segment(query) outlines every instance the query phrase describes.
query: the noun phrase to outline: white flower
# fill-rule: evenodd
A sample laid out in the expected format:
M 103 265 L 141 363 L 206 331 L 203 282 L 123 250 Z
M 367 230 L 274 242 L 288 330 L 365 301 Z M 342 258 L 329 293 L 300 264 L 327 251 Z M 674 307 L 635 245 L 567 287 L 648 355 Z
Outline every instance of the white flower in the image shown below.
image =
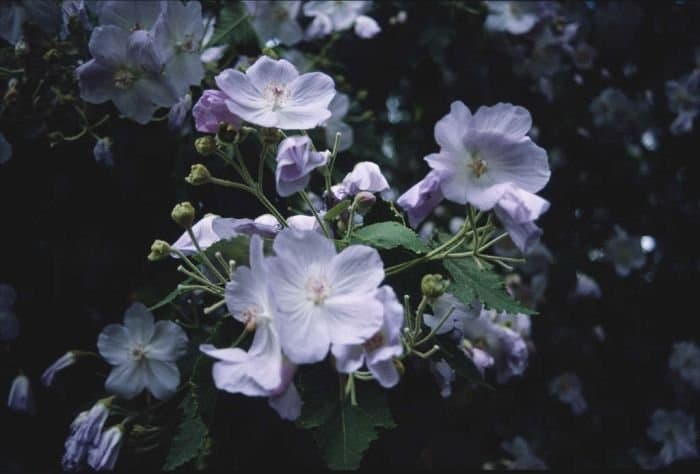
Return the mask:
M 141 303 L 134 303 L 125 311 L 124 324 L 112 324 L 105 327 L 99 336 L 97 345 L 100 353 L 107 362 L 114 366 L 106 381 L 106 389 L 126 399 L 132 399 L 146 389 L 156 398 L 164 400 L 174 393 L 180 381 L 180 374 L 175 361 L 186 352 L 188 339 L 184 331 L 176 324 L 170 321 L 158 321 L 155 325 L 152 313 Z

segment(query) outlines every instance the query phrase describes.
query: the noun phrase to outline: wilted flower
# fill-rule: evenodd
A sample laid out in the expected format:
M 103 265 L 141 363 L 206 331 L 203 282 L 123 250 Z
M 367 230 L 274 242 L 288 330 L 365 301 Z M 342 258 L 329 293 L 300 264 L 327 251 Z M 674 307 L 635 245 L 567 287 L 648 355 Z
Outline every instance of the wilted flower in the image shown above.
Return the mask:
M 436 171 L 432 171 L 427 174 L 425 178 L 414 185 L 398 198 L 396 202 L 407 214 L 410 225 L 415 228 L 437 207 L 444 198 L 440 188 L 440 179 Z
M 550 394 L 558 397 L 561 402 L 570 405 L 572 411 L 575 415 L 579 415 L 585 412 L 587 408 L 587 404 L 581 393 L 582 388 L 580 379 L 576 374 L 568 372 L 560 375 L 551 381 L 549 388 Z
M 541 237 L 543 231 L 533 223 L 542 214 L 547 211 L 550 205 L 548 201 L 534 194 L 523 190 L 514 185 L 505 186 L 505 190 L 494 208 L 494 212 L 509 235 L 514 244 L 523 252 L 527 252 Z
M 470 203 L 481 210 L 489 210 L 497 204 L 508 187 L 512 185 L 530 193 L 535 193 L 544 187 L 549 179 L 550 173 L 545 150 L 537 146 L 526 135 L 532 124 L 529 112 L 524 108 L 502 103 L 489 107 L 480 107 L 473 116 L 462 102 L 452 102 L 450 113 L 437 122 L 435 129 L 435 137 L 441 151 L 424 157 L 432 169 L 438 171 L 441 182 L 441 190 L 446 198 L 460 204 Z
M 245 1 L 244 3 L 248 11 L 252 25 L 258 36 L 262 44 L 271 39 L 277 39 L 280 43 L 291 46 L 299 42 L 303 37 L 303 31 L 296 19 L 301 5 L 301 1 L 267 1 L 258 0 L 254 1 Z
M 264 127 L 274 127 L 282 129 L 306 130 L 317 126 L 330 117 L 329 104 L 336 92 L 333 80 L 326 74 L 315 72 L 300 75 L 292 64 L 285 60 L 274 60 L 264 55 L 247 69 L 245 74 L 233 69 L 226 69 L 215 78 L 218 86 L 228 97 L 225 102 L 231 112 L 248 122 Z
M 97 443 L 89 450 L 87 460 L 90 467 L 97 471 L 109 471 L 113 470 L 119 454 L 123 438 L 123 428 L 120 424 L 111 427 L 102 433 L 99 438 L 99 442 Z
M 697 444 L 697 435 L 695 429 L 695 421 L 693 417 L 680 410 L 667 411 L 659 408 L 653 414 L 651 418 L 651 424 L 647 430 L 649 438 L 662 444 L 661 450 L 656 456 L 637 455 L 636 460 L 643 468 L 654 469 L 668 466 L 674 462 L 680 460 L 693 459 L 698 457 Z
M 606 242 L 606 255 L 608 259 L 614 263 L 615 269 L 618 275 L 622 277 L 628 276 L 632 270 L 642 268 L 646 262 L 646 257 L 641 246 L 639 237 L 634 237 L 630 236 L 620 227 L 616 226 L 615 230 L 616 235 Z
M 142 303 L 134 303 L 125 311 L 124 324 L 110 324 L 103 329 L 99 336 L 97 344 L 100 353 L 107 362 L 114 366 L 106 381 L 106 389 L 126 399 L 132 399 L 146 389 L 157 399 L 166 399 L 174 393 L 180 381 L 180 374 L 175 361 L 186 353 L 188 338 L 184 331 L 176 324 L 170 321 L 158 321 L 155 325 L 152 313 Z
M 341 200 L 355 195 L 361 191 L 365 191 L 373 193 L 377 192 L 381 193 L 389 190 L 389 186 L 378 165 L 372 162 L 359 162 L 354 167 L 352 171 L 345 176 L 341 183 L 332 186 L 331 191 L 337 200 Z
M 523 34 L 529 32 L 540 19 L 536 11 L 539 2 L 507 1 L 488 1 L 486 2 L 489 12 L 484 26 L 487 30 L 494 31 L 506 31 L 515 35 Z
M 276 256 L 271 259 L 269 285 L 275 290 L 272 296 L 278 311 L 277 322 L 281 344 L 285 353 L 294 363 L 313 363 L 324 359 L 331 344 L 350 345 L 364 344 L 381 328 L 384 312 L 384 305 L 375 292 L 384 277 L 383 264 L 376 249 L 363 245 L 350 245 L 337 254 L 333 241 L 316 232 L 284 229 L 275 238 L 273 245 Z
M 62 461 L 63 469 L 67 471 L 78 470 L 83 466 L 88 450 L 99 442 L 102 429 L 109 415 L 109 409 L 113 397 L 100 400 L 93 405 L 90 410 L 79 413 L 70 426 L 70 432 L 65 444 L 65 452 Z
M 669 368 L 679 373 L 680 377 L 687 381 L 695 390 L 700 390 L 700 348 L 696 343 L 688 341 L 684 341 L 674 343 L 672 353 L 669 360 Z
M 392 358 L 401 356 L 403 349 L 400 335 L 403 322 L 404 311 L 392 288 L 386 285 L 377 289 L 377 295 L 384 305 L 384 313 L 382 326 L 377 333 L 364 343 L 359 345 L 332 345 L 331 351 L 336 360 L 336 367 L 340 373 L 351 373 L 357 371 L 366 363 L 367 367 L 381 385 L 386 388 L 392 387 L 398 383 L 399 375 Z
M 74 364 L 76 360 L 76 354 L 71 351 L 66 353 L 58 359 L 49 367 L 45 370 L 41 377 L 41 380 L 44 385 L 48 387 L 53 383 L 53 380 L 58 372 Z
M 182 135 L 186 135 L 191 129 L 190 125 L 186 122 L 187 116 L 192 106 L 192 100 L 191 95 L 188 93 L 183 96 L 180 99 L 177 103 L 170 108 L 168 115 L 168 128 L 173 131 L 177 131 Z
M 17 376 L 16 376 L 12 383 L 7 400 L 7 405 L 11 410 L 33 414 L 35 413 L 34 397 L 33 394 L 28 377 L 22 374 Z
M 329 157 L 329 152 L 317 152 L 312 149 L 312 143 L 310 138 L 305 135 L 299 135 L 297 136 L 291 136 L 283 140 L 278 146 L 277 151 L 276 182 L 278 194 L 283 197 L 289 196 L 297 192 L 304 190 L 308 184 L 313 170 L 326 164 Z
M 236 129 L 240 128 L 241 123 L 241 119 L 229 111 L 225 101 L 230 98 L 224 93 L 215 89 L 206 89 L 193 108 L 192 111 L 195 122 L 196 129 L 201 132 L 208 133 L 217 133 L 219 126 L 223 123 L 233 125 Z
M 337 93 L 330 102 L 329 107 L 331 114 L 330 118 L 323 124 L 325 135 L 326 145 L 329 149 L 334 146 L 336 134 L 341 133 L 337 150 L 338 152 L 347 150 L 352 146 L 354 138 L 353 129 L 347 123 L 342 120 L 348 113 L 350 103 L 349 98 L 346 94 L 341 93 Z

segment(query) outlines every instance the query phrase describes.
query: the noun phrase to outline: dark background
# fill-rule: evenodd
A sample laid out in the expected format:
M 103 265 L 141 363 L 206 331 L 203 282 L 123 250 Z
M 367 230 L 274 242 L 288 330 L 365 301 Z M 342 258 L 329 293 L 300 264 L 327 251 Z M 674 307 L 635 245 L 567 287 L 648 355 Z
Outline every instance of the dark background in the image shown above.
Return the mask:
M 348 33 L 332 49 L 337 74 L 343 74 L 354 91 L 367 90 L 369 95 L 353 111 L 373 110 L 376 120 L 356 128 L 359 151 L 347 152 L 337 164 L 344 170 L 371 152 L 382 160 L 375 137 L 390 130 L 397 150 L 396 162 L 384 161 L 396 187 L 403 191 L 428 172 L 421 158 L 436 149 L 432 133 L 434 123 L 448 112 L 451 100 L 463 100 L 471 109 L 505 100 L 529 108 L 540 134 L 536 142 L 548 150 L 561 149 L 564 159 L 541 194 L 553 204 L 541 221 L 545 243 L 555 255 L 545 300 L 533 320 L 534 353 L 525 377 L 489 391 L 470 392 L 458 383 L 450 400 L 441 399 L 431 374 L 421 365 L 409 369 L 409 374 L 390 394 L 390 404 L 399 428 L 383 433 L 368 451 L 362 467 L 474 467 L 503 456 L 499 442 L 522 434 L 537 454 L 553 468 L 633 467 L 628 449 L 635 446 L 655 447 L 644 439 L 650 416 L 656 408 L 681 408 L 697 417 L 698 396 L 667 370 L 672 343 L 700 338 L 696 328 L 700 202 L 698 182 L 700 133 L 672 137 L 667 130 L 673 118 L 667 107 L 663 84 L 693 70 L 694 48 L 700 45 L 700 5 L 694 2 L 597 3 L 593 10 L 579 4 L 589 43 L 599 52 L 593 70 L 581 71 L 583 86 L 572 82 L 573 72 L 559 76 L 553 103 L 531 88 L 533 80 L 513 72 L 516 60 L 505 52 L 503 40 L 484 35 L 480 17 L 448 3 L 381 3 L 373 13 L 385 30 L 376 39 L 363 41 Z M 106 366 L 90 361 L 61 373 L 54 388 L 46 389 L 38 382 L 41 372 L 68 349 L 95 350 L 96 335 L 106 323 L 120 321 L 124 309 L 142 288 L 162 279 L 162 296 L 173 279 L 172 265 L 147 263 L 145 257 L 154 238 L 172 241 L 181 233 L 168 217 L 174 204 L 186 198 L 203 205 L 200 210 L 236 217 L 255 217 L 264 211 L 254 202 L 235 191 L 187 187 L 183 180 L 191 163 L 204 160 L 193 153 L 192 137 L 180 138 L 162 122 L 144 126 L 116 119 L 108 129 L 115 142 L 113 169 L 95 163 L 90 139 L 50 147 L 45 138 L 31 136 L 27 123 L 3 121 L 3 132 L 14 147 L 14 157 L 0 168 L 0 281 L 13 285 L 20 295 L 15 309 L 22 326 L 21 336 L 0 354 L 0 393 L 6 394 L 19 367 L 31 377 L 39 415 L 31 417 L 0 409 L 0 468 L 21 472 L 58 470 L 69 421 L 99 395 Z M 300 465 L 322 466 L 310 435 L 279 420 L 263 401 L 221 394 L 214 431 L 219 441 L 209 465 L 219 468 L 259 468 Z M 593 128 L 589 104 L 604 88 L 613 86 L 634 98 L 653 91 L 652 124 L 659 133 L 660 149 L 635 158 L 627 154 L 622 135 Z M 616 275 L 610 262 L 590 262 L 587 251 L 602 247 L 617 223 L 632 234 L 654 236 L 657 246 L 644 267 L 624 279 Z M 566 370 L 579 374 L 590 410 L 578 417 L 547 392 L 548 381 Z M 577 269 L 595 277 L 604 292 L 602 300 L 573 303 L 566 297 L 573 287 Z M 384 102 L 389 94 L 398 94 L 410 119 L 397 124 L 387 123 Z M 402 7 L 409 14 L 406 24 L 389 27 L 387 19 Z M 607 338 L 599 343 L 591 332 L 595 325 L 603 326 Z M 622 73 L 625 63 L 635 63 L 639 71 L 629 78 Z M 141 468 L 158 462 L 145 456 L 130 461 Z M 592 132 L 588 138 L 577 133 L 579 126 Z M 444 80 L 447 68 L 453 80 Z

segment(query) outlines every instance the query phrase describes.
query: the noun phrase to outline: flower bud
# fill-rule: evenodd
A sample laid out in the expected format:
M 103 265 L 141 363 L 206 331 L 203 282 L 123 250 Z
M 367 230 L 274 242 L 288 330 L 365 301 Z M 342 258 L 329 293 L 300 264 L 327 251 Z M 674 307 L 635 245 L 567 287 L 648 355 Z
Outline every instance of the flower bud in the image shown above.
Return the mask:
M 372 207 L 376 203 L 376 198 L 374 194 L 370 192 L 366 191 L 361 191 L 355 195 L 354 202 L 353 204 L 357 213 L 361 215 L 365 215 Z
M 221 122 L 217 132 L 217 136 L 220 141 L 227 143 L 231 143 L 236 141 L 238 130 L 233 124 Z
M 426 274 L 422 279 L 421 284 L 421 288 L 422 294 L 428 298 L 437 298 L 442 296 L 446 289 L 449 284 L 448 280 L 443 279 L 442 275 L 438 274 Z
M 147 257 L 149 261 L 157 261 L 163 259 L 169 255 L 171 250 L 170 246 L 167 242 L 160 240 L 155 240 L 151 246 L 151 251 Z
M 195 147 L 198 153 L 203 156 L 209 156 L 217 151 L 216 140 L 211 136 L 207 135 L 199 138 L 195 140 Z
M 211 181 L 211 175 L 208 169 L 202 164 L 196 164 L 192 166 L 189 175 L 185 179 L 188 183 L 194 186 L 204 185 Z
M 260 137 L 263 144 L 268 145 L 274 145 L 278 143 L 282 137 L 279 130 L 275 128 L 263 128 L 260 133 Z
M 171 213 L 171 217 L 177 224 L 186 229 L 190 228 L 194 220 L 195 214 L 194 208 L 191 203 L 187 202 L 183 202 L 176 205 L 173 209 Z

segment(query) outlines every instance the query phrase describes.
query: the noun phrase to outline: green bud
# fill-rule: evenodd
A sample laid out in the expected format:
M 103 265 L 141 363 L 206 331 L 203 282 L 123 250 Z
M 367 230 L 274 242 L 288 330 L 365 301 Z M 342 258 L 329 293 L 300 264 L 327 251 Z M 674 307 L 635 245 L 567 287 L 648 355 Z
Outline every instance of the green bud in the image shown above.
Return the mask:
M 171 217 L 177 224 L 186 229 L 191 227 L 194 220 L 195 212 L 194 208 L 191 203 L 187 202 L 183 202 L 176 205 L 172 210 Z
M 189 175 L 185 179 L 188 183 L 194 186 L 204 185 L 211 181 L 211 175 L 208 169 L 202 164 L 194 164 L 191 168 Z
M 170 253 L 170 246 L 167 242 L 160 240 L 155 240 L 151 246 L 151 251 L 147 257 L 149 261 L 157 261 L 167 257 Z
M 211 136 L 207 135 L 199 138 L 195 140 L 195 147 L 198 153 L 203 156 L 208 156 L 216 152 L 217 150 L 216 140 Z
M 53 48 L 44 53 L 44 54 L 42 58 L 46 61 L 51 61 L 56 60 L 60 58 L 60 53 L 58 49 L 54 48 Z
M 357 213 L 361 215 L 365 215 L 372 207 L 376 203 L 376 198 L 374 194 L 370 192 L 366 191 L 361 191 L 355 195 L 353 204 Z
M 267 56 L 273 59 L 279 59 L 279 56 L 276 51 L 272 48 L 265 47 L 262 50 L 263 55 Z
M 366 99 L 368 95 L 368 91 L 364 89 L 358 91 L 356 95 L 357 99 L 361 101 L 362 100 Z
M 260 133 L 260 137 L 264 145 L 276 145 L 281 140 L 282 136 L 279 130 L 275 128 L 263 128 Z
M 449 284 L 449 281 L 444 279 L 442 275 L 438 274 L 427 274 L 422 278 L 421 287 L 422 294 L 428 298 L 434 299 L 443 295 Z
M 217 134 L 218 139 L 223 142 L 227 143 L 231 143 L 235 141 L 238 135 L 237 129 L 232 124 L 221 122 L 218 129 Z

